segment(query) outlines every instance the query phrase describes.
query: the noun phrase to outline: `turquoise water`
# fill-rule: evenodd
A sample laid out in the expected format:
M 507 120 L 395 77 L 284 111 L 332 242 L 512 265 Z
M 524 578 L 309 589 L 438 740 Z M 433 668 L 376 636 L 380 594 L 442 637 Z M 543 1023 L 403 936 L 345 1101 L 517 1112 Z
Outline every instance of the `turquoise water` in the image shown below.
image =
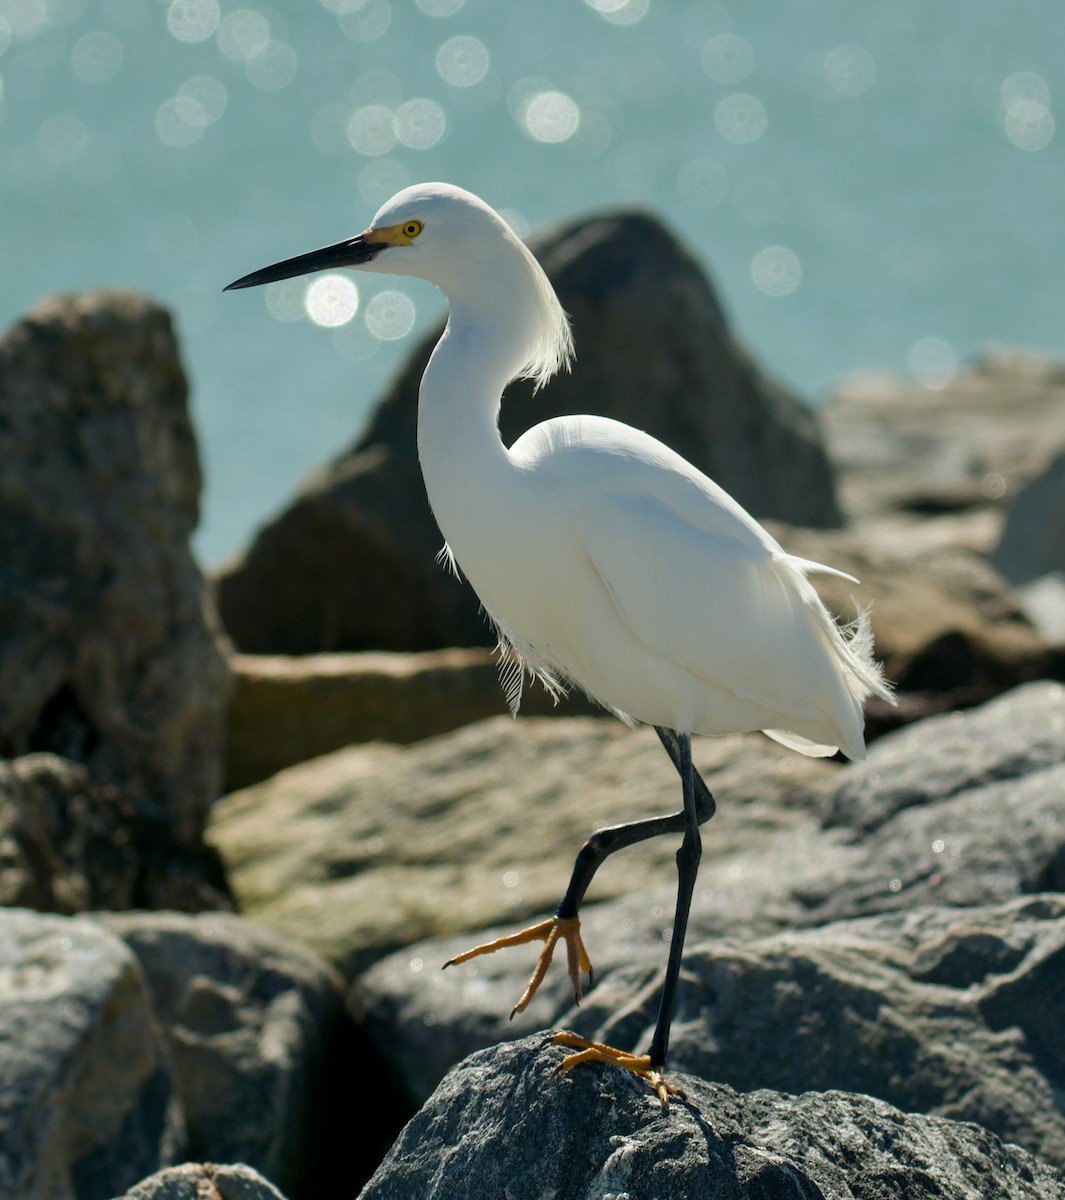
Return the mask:
M 221 296 L 222 285 L 253 268 L 359 231 L 393 190 L 420 179 L 448 179 L 480 193 L 522 228 L 619 203 L 651 206 L 691 245 L 711 272 L 739 332 L 768 369 L 817 404 L 842 374 L 871 367 L 908 371 L 933 386 L 989 341 L 1065 353 L 1062 301 L 1065 157 L 1055 121 L 1065 89 L 1065 6 L 1058 0 L 772 0 L 678 3 L 648 0 L 279 0 L 0 0 L 0 317 L 5 327 L 44 293 L 101 286 L 141 288 L 176 311 L 207 475 L 198 553 L 208 565 L 237 550 L 310 468 L 350 444 L 415 333 L 443 312 L 427 285 L 355 278 L 355 289 L 325 280 Z

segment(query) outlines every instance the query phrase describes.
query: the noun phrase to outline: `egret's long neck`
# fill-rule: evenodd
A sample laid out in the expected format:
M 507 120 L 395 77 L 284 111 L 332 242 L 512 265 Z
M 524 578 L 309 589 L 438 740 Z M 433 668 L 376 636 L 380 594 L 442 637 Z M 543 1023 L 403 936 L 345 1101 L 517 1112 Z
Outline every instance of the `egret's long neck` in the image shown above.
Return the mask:
M 464 531 L 481 525 L 487 508 L 504 500 L 501 493 L 514 469 L 499 435 L 497 423 L 502 391 L 523 359 L 524 348 L 517 331 L 510 327 L 504 313 L 496 314 L 484 302 L 472 307 L 452 300 L 449 323 L 424 372 L 420 388 L 418 418 L 418 451 L 428 497 L 443 534 L 461 559 Z

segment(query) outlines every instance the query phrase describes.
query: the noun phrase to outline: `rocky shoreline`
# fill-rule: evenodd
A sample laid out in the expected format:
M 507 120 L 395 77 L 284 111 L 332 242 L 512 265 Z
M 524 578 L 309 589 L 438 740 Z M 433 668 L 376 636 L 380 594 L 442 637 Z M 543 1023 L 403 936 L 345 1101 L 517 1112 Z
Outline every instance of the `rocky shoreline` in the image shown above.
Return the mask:
M 825 596 L 841 613 L 871 602 L 878 649 L 899 689 L 900 706 L 869 711 L 870 758 L 858 766 L 802 758 L 756 735 L 700 741 L 696 759 L 720 806 L 708 830 L 674 1035 L 673 1066 L 686 1095 L 663 1116 L 653 1095 L 622 1073 L 593 1067 L 560 1079 L 545 1031 L 561 1028 L 635 1047 L 648 1035 L 669 930 L 674 846 L 650 844 L 605 865 L 583 915 L 596 983 L 577 1009 L 559 971 L 524 1015 L 506 1020 L 532 965 L 519 950 L 441 973 L 455 951 L 553 908 L 578 845 L 592 828 L 672 806 L 672 777 L 653 735 L 529 691 L 518 722 L 507 717 L 475 603 L 438 568 L 412 452 L 411 408 L 423 345 L 353 450 L 323 468 L 212 585 L 189 554 L 201 480 L 177 345 L 166 313 L 138 296 L 53 297 L 0 340 L 1 612 L 0 751 L 0 1195 L 11 1200 L 315 1200 L 500 1195 L 519 1197 L 1065 1197 L 1065 922 L 1065 649 L 1054 633 L 1056 456 L 1065 444 L 1065 366 L 1000 349 L 933 389 L 878 375 L 848 381 L 816 418 L 759 370 L 732 337 L 707 279 L 669 234 L 643 215 L 618 214 L 551 232 L 537 247 L 576 323 L 579 369 L 537 399 L 514 395 L 517 422 L 580 404 L 649 426 L 741 494 L 792 551 L 854 572 L 860 588 L 825 580 Z M 652 281 L 664 298 L 652 354 L 625 330 Z M 623 272 L 618 252 L 636 228 L 653 251 L 647 276 Z

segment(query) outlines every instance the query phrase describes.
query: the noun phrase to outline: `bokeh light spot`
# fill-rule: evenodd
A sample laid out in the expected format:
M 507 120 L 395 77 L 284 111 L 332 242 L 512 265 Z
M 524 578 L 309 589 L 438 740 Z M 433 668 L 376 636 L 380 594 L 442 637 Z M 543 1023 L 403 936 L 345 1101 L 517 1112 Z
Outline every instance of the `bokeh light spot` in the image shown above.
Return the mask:
M 649 0 L 585 0 L 585 3 L 607 21 L 616 25 L 629 25 L 634 24 L 641 20 L 647 15 L 650 5 Z
M 359 299 L 358 290 L 353 280 L 346 275 L 326 274 L 317 278 L 307 287 L 304 299 L 304 307 L 309 318 L 317 325 L 332 328 L 345 324 L 352 319 L 358 309 Z
M 490 54 L 484 43 L 474 36 L 458 35 L 447 40 L 438 49 L 435 60 L 436 68 L 442 79 L 454 87 L 470 87 L 481 81 L 487 73 L 490 61 Z
M 167 27 L 172 36 L 177 40 L 190 43 L 202 41 L 211 36 L 218 26 L 220 18 L 220 10 L 216 0 L 172 0 L 167 11 Z
M 546 143 L 559 143 L 568 140 L 577 130 L 580 120 L 579 108 L 573 99 L 564 93 L 556 91 L 545 91 L 532 96 L 525 105 L 523 113 L 523 125 L 531 137 L 538 141 Z
M 203 124 L 215 123 L 223 114 L 229 100 L 226 88 L 218 79 L 208 76 L 196 76 L 187 81 L 178 89 L 178 96 L 191 98 L 199 107 L 201 111 Z
M 194 95 L 179 94 L 164 101 L 157 110 L 155 120 L 156 134 L 160 141 L 173 148 L 186 148 L 199 140 L 210 121 L 202 104 Z
M 1003 106 L 1007 109 L 1019 102 L 1030 101 L 1049 107 L 1051 98 L 1049 87 L 1044 78 L 1034 71 L 1021 71 L 1007 76 L 1000 87 L 1000 96 Z
M 365 321 L 368 329 L 375 337 L 383 341 L 397 340 L 405 336 L 412 328 L 415 320 L 416 312 L 414 304 L 406 294 L 397 290 L 387 290 L 379 293 L 368 302 L 365 312 Z
M 245 66 L 246 75 L 253 86 L 265 91 L 277 91 L 287 86 L 295 76 L 298 66 L 297 52 L 287 42 L 271 39 L 260 50 L 246 61 Z
M 218 28 L 217 41 L 219 49 L 226 57 L 238 61 L 246 61 L 263 52 L 270 40 L 270 29 L 268 19 L 261 13 L 251 9 L 244 8 L 232 11 L 222 20 Z
M 444 112 L 440 105 L 429 99 L 412 99 L 400 106 L 395 115 L 394 122 L 395 135 L 402 144 L 410 149 L 423 150 L 430 148 L 438 142 L 445 132 L 446 120 Z
M 265 289 L 265 303 L 268 311 L 274 319 L 285 322 L 290 322 L 302 319 L 306 314 L 304 299 L 307 284 L 304 280 L 297 278 L 269 283 Z
M 798 288 L 802 277 L 801 263 L 799 257 L 789 248 L 782 246 L 769 246 L 761 250 L 754 258 L 751 265 L 751 275 L 756 288 L 764 294 L 771 297 L 783 297 L 789 295 Z
M 362 2 L 344 5 L 338 12 L 339 23 L 346 36 L 355 41 L 364 43 L 376 40 L 383 36 L 390 26 L 392 17 L 391 5 L 385 0 L 362 0 Z
M 395 115 L 387 106 L 375 104 L 363 105 L 353 113 L 348 123 L 347 132 L 348 140 L 353 149 L 366 156 L 379 156 L 388 153 L 396 144 Z
M 871 53 L 862 46 L 848 44 L 835 47 L 826 52 L 823 62 L 824 77 L 829 87 L 838 94 L 848 96 L 858 96 L 869 90 L 874 84 L 876 77 L 876 63 Z
M 1046 106 L 1035 100 L 1022 100 L 1011 105 L 1006 112 L 1004 124 L 1007 136 L 1018 148 L 1029 151 L 1043 150 L 1053 140 L 1055 125 L 1053 115 Z
M 84 82 L 93 83 L 105 83 L 115 76 L 123 62 L 123 47 L 121 41 L 114 35 L 106 31 L 95 31 L 82 35 L 75 44 L 71 54 L 71 64 L 75 75 Z
M 1019 148 L 1030 152 L 1044 149 L 1054 139 L 1055 123 L 1050 106 L 1050 89 L 1043 77 L 1033 71 L 1020 71 L 1007 76 L 999 89 L 1003 126 L 1010 141 Z
M 767 115 L 764 105 L 756 96 L 746 93 L 734 93 L 725 97 L 717 104 L 714 114 L 715 125 L 725 139 L 735 144 L 743 144 L 755 142 L 763 135 L 767 125 Z

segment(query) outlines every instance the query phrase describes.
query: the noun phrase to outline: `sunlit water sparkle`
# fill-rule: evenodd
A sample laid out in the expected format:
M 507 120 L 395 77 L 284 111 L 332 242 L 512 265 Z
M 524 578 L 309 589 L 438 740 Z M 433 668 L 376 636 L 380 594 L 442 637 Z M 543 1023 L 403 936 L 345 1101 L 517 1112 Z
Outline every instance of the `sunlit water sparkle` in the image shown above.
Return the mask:
M 889 0 L 859 7 L 832 0 L 776 0 L 755 7 L 704 0 L 550 0 L 502 5 L 483 0 L 328 0 L 285 6 L 230 0 L 0 0 L 0 169 L 4 173 L 0 313 L 6 326 L 43 294 L 101 286 L 140 288 L 176 311 L 208 478 L 197 550 L 209 565 L 238 549 L 311 467 L 349 446 L 415 334 L 441 315 L 442 303 L 427 285 L 372 277 L 299 280 L 222 298 L 221 286 L 251 269 L 359 231 L 380 202 L 406 184 L 435 177 L 466 185 L 504 212 L 519 231 L 604 206 L 639 203 L 659 212 L 709 267 L 738 330 L 767 368 L 816 404 L 843 373 L 873 366 L 905 371 L 933 390 L 990 340 L 1065 353 L 1060 291 L 1065 251 L 1060 233 L 1065 164 L 1058 121 L 1064 90 L 1065 7 L 1053 0 Z

